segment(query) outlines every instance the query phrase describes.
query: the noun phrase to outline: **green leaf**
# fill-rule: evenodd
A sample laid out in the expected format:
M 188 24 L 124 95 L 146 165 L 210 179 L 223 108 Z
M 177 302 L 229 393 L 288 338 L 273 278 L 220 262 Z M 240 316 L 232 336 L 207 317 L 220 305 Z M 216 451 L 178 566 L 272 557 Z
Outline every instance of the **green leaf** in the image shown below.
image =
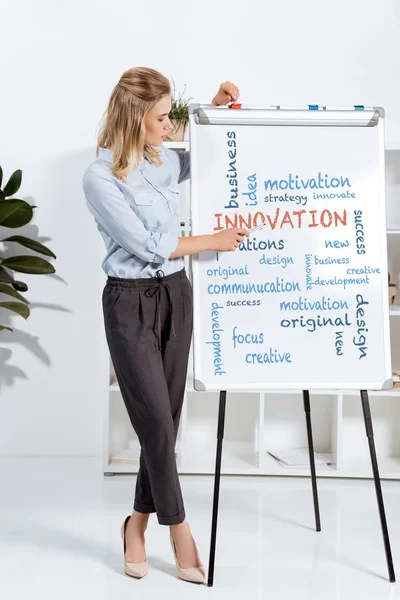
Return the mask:
M 0 283 L 0 293 L 6 294 L 18 299 L 27 304 L 29 304 L 29 301 L 20 294 L 11 286 L 4 283 Z
M 11 236 L 0 241 L 2 242 L 11 241 L 16 242 L 24 246 L 37 252 L 51 257 L 56 258 L 55 254 L 49 249 L 45 246 L 38 242 L 29 238 L 22 236 Z
M 4 191 L 5 197 L 14 195 L 19 189 L 21 185 L 22 175 L 22 171 L 20 170 L 16 170 L 11 176 L 8 182 L 3 191 Z
M 33 214 L 33 207 L 25 201 L 18 199 L 14 199 L 10 200 L 6 200 L 0 203 L 0 225 L 11 228 L 18 228 L 25 225 L 31 221 Z
M 15 289 L 22 292 L 26 292 L 28 289 L 28 285 L 21 281 L 13 281 L 12 285 L 14 288 Z
M 19 291 L 27 291 L 28 289 L 28 285 L 21 281 L 15 281 L 12 276 L 8 271 L 2 267 L 0 267 L 0 282 L 6 283 L 10 283 L 14 288 L 15 289 Z
M 25 319 L 29 318 L 30 313 L 30 309 L 24 304 L 17 302 L 0 302 L 0 307 L 10 310 L 20 315 L 21 316 Z
M 10 282 L 14 281 L 12 275 L 6 271 L 3 267 L 0 267 L 0 282 Z
M 0 325 L 0 331 L 4 330 L 8 330 L 12 332 L 13 332 L 13 329 L 10 328 L 5 326 Z
M 4 201 L 5 200 L 5 196 L 3 191 L 0 188 L 0 201 Z
M 1 261 L 1 265 L 15 271 L 24 273 L 35 274 L 48 274 L 55 273 L 54 267 L 47 261 L 38 257 L 34 257 L 22 255 L 20 256 L 9 257 Z
M 0 190 L 1 188 L 3 177 L 3 171 L 0 165 Z

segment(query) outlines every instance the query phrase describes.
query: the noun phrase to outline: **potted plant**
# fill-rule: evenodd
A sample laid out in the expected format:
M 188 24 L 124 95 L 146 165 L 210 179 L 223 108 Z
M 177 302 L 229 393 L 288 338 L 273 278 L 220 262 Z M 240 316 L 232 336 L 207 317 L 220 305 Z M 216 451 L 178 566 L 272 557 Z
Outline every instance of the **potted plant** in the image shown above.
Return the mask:
M 186 90 L 186 84 L 182 93 L 177 94 L 174 81 L 173 83 L 173 90 L 171 108 L 169 115 L 173 128 L 167 137 L 167 141 L 183 141 L 184 139 L 186 129 L 189 119 L 188 108 L 191 98 L 185 99 L 184 97 Z
M 388 273 L 388 288 L 389 304 L 393 304 L 394 302 L 395 297 L 398 295 L 398 289 L 396 284 L 390 282 L 390 273 Z
M 0 250 L 0 293 L 10 296 L 13 301 L 0 301 L 0 307 L 14 312 L 26 319 L 30 316 L 29 301 L 18 292 L 26 292 L 28 288 L 25 282 L 15 280 L 12 271 L 31 274 L 44 274 L 55 273 L 54 267 L 46 260 L 36 256 L 24 255 L 6 256 L 4 250 Z M 3 190 L 2 188 L 3 172 L 0 166 L 0 227 L 15 229 L 26 225 L 32 220 L 34 206 L 20 199 L 10 198 L 20 189 L 22 178 L 22 170 L 17 170 L 12 175 Z M 1 243 L 14 243 L 44 255 L 56 258 L 55 254 L 45 246 L 36 241 L 21 235 L 13 235 L 0 239 Z M 0 324 L 0 331 L 6 329 L 12 332 L 11 328 Z

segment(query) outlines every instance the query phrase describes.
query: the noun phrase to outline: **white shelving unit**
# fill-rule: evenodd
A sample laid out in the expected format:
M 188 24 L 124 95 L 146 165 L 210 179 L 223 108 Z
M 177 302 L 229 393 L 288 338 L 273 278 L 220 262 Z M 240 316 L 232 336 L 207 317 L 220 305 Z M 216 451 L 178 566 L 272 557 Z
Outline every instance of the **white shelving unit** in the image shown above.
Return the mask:
M 227 397 L 221 473 L 239 475 L 310 476 L 310 466 L 284 466 L 267 453 L 307 447 L 307 434 L 302 391 L 253 391 L 228 392 Z M 316 467 L 317 477 L 373 478 L 372 470 L 359 392 L 346 390 L 317 390 L 310 392 L 311 416 L 315 452 L 323 455 L 330 464 Z M 192 352 L 189 364 L 185 398 L 176 447 L 179 474 L 214 474 L 215 468 L 219 396 L 218 392 L 196 392 L 193 387 Z M 109 386 L 108 401 L 105 412 L 104 473 L 137 473 L 140 446 L 129 420 L 118 386 Z M 389 391 L 369 392 L 378 463 L 382 479 L 400 479 L 400 387 Z M 392 281 L 400 284 L 400 202 L 397 208 L 396 200 L 399 196 L 400 150 L 390 149 L 388 153 L 387 195 L 388 209 L 388 262 Z M 400 367 L 400 300 L 390 308 L 392 361 L 394 370 Z M 183 235 L 189 235 L 189 181 L 181 185 L 181 220 Z M 188 142 L 166 144 L 177 150 L 188 150 Z M 190 274 L 188 261 L 186 267 Z

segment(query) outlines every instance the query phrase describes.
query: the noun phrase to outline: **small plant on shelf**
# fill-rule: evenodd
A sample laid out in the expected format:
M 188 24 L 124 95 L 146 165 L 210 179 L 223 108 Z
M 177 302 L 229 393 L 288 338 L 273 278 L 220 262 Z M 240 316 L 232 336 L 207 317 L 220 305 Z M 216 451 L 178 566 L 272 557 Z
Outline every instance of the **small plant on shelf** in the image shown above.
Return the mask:
M 185 99 L 186 85 L 185 85 L 182 93 L 177 94 L 175 84 L 173 81 L 173 88 L 171 108 L 169 115 L 173 128 L 167 138 L 167 141 L 183 141 L 188 123 L 189 117 L 188 109 L 191 98 Z

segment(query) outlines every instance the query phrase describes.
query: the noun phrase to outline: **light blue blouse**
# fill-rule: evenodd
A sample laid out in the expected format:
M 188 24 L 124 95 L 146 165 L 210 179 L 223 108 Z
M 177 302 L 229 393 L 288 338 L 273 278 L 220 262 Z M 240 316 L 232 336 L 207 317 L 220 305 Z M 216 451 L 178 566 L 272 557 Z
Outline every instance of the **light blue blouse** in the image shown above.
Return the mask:
M 128 175 L 125 183 L 116 178 L 111 171 L 113 154 L 111 150 L 100 147 L 97 159 L 85 171 L 83 177 L 83 189 L 85 194 L 87 207 L 94 217 L 97 227 L 103 238 L 107 252 L 101 264 L 103 271 L 108 275 L 123 278 L 134 278 L 155 277 L 156 270 L 161 269 L 166 276 L 184 268 L 184 257 L 169 259 L 170 254 L 175 250 L 181 233 L 179 214 L 179 183 L 190 177 L 190 153 L 173 150 L 160 146 L 162 165 L 158 167 L 151 164 L 145 156 L 139 167 Z

